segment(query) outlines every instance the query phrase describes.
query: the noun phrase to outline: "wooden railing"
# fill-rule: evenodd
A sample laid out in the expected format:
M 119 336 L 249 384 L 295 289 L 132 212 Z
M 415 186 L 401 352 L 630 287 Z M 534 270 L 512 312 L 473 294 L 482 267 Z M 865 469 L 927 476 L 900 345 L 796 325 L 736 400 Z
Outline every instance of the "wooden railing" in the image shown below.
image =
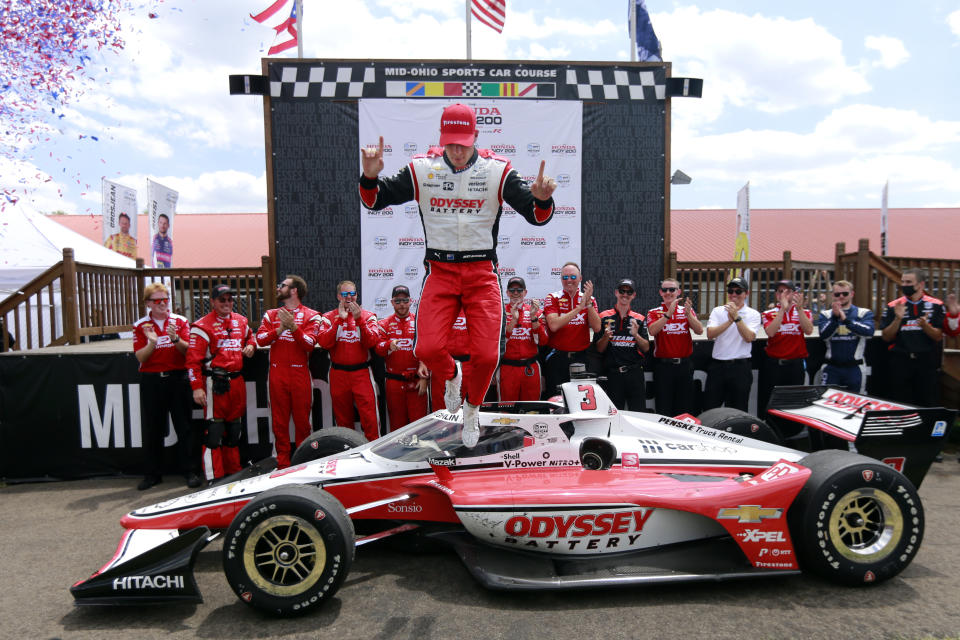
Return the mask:
M 63 260 L 55 265 L 0 303 L 0 350 L 23 350 L 65 344 L 78 344 L 83 337 L 113 334 L 131 330 L 133 323 L 144 314 L 143 292 L 146 285 L 155 281 L 163 281 L 172 294 L 171 310 L 193 321 L 210 311 L 209 291 L 215 283 L 227 283 L 237 290 L 235 312 L 245 315 L 256 327 L 265 309 L 276 305 L 275 278 L 268 258 L 263 256 L 260 267 L 221 269 L 166 269 L 144 268 L 142 259 L 137 261 L 137 268 L 116 268 L 75 262 L 72 248 L 63 249 Z
M 706 317 L 713 308 L 726 303 L 726 283 L 735 275 L 744 275 L 751 286 L 747 304 L 762 311 L 775 301 L 776 282 L 786 279 L 793 280 L 807 295 L 811 301 L 816 301 L 831 288 L 833 265 L 829 263 L 799 262 L 793 260 L 790 251 L 784 251 L 782 261 L 757 261 L 745 262 L 729 261 L 707 262 L 678 262 L 676 251 L 670 254 L 670 275 L 679 281 L 684 296 L 689 296 L 699 317 Z
M 844 243 L 837 243 L 834 272 L 837 280 L 849 280 L 854 286 L 855 304 L 871 308 L 878 319 L 889 302 L 901 296 L 900 285 L 902 272 L 909 268 L 918 268 L 926 272 L 925 289 L 928 294 L 944 301 L 947 295 L 960 291 L 960 260 L 901 257 L 882 257 L 870 252 L 868 239 L 860 239 L 856 252 L 847 253 Z

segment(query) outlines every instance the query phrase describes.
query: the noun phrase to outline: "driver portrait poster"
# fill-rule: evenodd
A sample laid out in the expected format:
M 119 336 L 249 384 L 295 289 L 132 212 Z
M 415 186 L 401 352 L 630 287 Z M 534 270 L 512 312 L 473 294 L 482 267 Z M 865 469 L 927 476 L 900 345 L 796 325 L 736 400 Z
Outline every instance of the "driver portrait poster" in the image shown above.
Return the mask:
M 443 108 L 458 101 L 473 107 L 477 114 L 477 148 L 487 148 L 508 160 L 528 184 L 536 178 L 541 160 L 545 161 L 544 174 L 557 180 L 554 217 L 544 226 L 533 226 L 504 203 L 497 234 L 497 248 L 501 286 L 515 274 L 525 278 L 529 297 L 541 299 L 559 287 L 559 267 L 567 261 L 580 262 L 581 161 L 582 143 L 582 103 L 578 101 L 502 100 L 462 98 L 440 100 L 362 99 L 359 105 L 359 146 L 376 146 L 380 135 L 384 136 L 383 177 L 392 176 L 416 155 L 426 153 L 429 147 L 438 145 L 440 118 Z M 382 316 L 390 314 L 389 294 L 396 284 L 408 285 L 414 302 L 418 301 L 424 273 L 425 240 L 417 203 L 413 201 L 374 212 L 361 208 L 361 257 L 363 306 Z
M 105 247 L 133 259 L 137 259 L 137 194 L 135 190 L 103 178 L 102 183 L 102 217 L 103 243 Z

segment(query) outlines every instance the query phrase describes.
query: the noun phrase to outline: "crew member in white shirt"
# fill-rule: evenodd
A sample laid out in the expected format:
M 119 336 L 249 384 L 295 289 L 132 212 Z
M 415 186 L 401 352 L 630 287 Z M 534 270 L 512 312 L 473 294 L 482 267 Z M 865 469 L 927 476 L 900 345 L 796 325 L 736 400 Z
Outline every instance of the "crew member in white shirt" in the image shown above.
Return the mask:
M 707 326 L 707 337 L 714 341 L 704 396 L 704 409 L 726 406 L 746 411 L 753 379 L 751 363 L 752 343 L 762 331 L 761 313 L 745 304 L 749 294 L 749 285 L 743 277 L 735 277 L 727 283 L 728 302 L 712 310 Z

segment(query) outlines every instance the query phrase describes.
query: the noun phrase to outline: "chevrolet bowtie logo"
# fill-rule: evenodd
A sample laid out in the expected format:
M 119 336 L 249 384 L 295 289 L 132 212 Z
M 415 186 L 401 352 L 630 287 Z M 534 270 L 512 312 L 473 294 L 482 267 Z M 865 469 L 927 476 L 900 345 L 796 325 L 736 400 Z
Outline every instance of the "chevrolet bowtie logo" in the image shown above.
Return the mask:
M 515 424 L 519 423 L 519 419 L 515 419 L 511 418 L 502 417 L 495 419 L 491 421 L 496 424 L 508 425 Z
M 776 508 L 765 508 L 758 505 L 741 505 L 735 508 L 721 508 L 717 517 L 719 519 L 736 519 L 741 523 L 760 523 L 765 518 L 780 518 L 782 514 L 782 509 Z

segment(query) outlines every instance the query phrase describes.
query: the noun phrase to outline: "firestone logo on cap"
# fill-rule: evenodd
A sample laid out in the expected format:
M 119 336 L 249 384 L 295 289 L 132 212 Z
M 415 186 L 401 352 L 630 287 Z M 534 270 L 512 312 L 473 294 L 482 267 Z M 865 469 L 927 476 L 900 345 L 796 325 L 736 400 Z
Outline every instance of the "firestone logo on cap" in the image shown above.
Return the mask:
M 469 146 L 474 143 L 476 128 L 476 115 L 473 109 L 466 105 L 458 103 L 449 106 L 444 109 L 441 119 L 441 128 L 440 145 L 455 144 Z

